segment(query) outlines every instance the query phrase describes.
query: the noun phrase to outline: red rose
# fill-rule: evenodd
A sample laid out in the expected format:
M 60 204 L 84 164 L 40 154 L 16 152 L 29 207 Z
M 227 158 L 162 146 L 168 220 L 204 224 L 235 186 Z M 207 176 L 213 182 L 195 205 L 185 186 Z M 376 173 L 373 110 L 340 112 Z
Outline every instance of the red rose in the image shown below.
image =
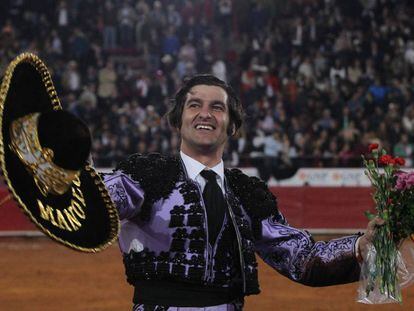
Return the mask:
M 400 157 L 396 157 L 398 158 L 395 158 L 395 163 L 401 166 L 404 166 L 405 164 L 405 159 Z
M 377 143 L 373 143 L 369 145 L 368 148 L 369 152 L 373 152 L 371 151 L 378 149 L 379 145 Z
M 383 155 L 379 158 L 378 162 L 380 165 L 384 165 L 393 164 L 395 163 L 394 158 L 393 160 L 392 156 L 388 155 Z

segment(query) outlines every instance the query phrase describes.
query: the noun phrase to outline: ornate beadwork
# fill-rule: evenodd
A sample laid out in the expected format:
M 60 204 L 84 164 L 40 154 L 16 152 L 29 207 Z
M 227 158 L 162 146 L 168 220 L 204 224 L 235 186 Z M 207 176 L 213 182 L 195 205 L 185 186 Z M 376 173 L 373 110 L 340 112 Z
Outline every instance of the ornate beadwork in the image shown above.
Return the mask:
M 119 170 L 130 176 L 133 180 L 138 181 L 145 192 L 146 199 L 145 199 L 141 209 L 140 218 L 145 221 L 149 220 L 153 203 L 162 198 L 167 199 L 172 191 L 180 175 L 180 163 L 176 157 L 170 157 L 162 156 L 156 152 L 145 156 L 138 154 L 134 154 L 130 156 L 125 160 L 120 162 L 116 167 L 116 170 Z
M 278 214 L 276 197 L 271 193 L 264 182 L 255 177 L 250 177 L 244 174 L 238 169 L 224 170 L 230 186 L 235 196 L 239 198 L 243 205 L 243 207 L 252 221 L 252 228 L 254 236 L 257 239 L 261 237 L 261 221 L 267 218 Z M 238 213 L 236 209 L 234 213 Z
M 236 248 L 237 241 L 234 233 L 234 229 L 228 220 L 226 224 L 222 233 L 219 237 L 217 251 L 214 258 L 214 265 L 213 267 L 215 271 L 215 283 L 222 285 L 227 284 L 225 285 L 229 286 L 232 280 L 236 275 L 232 274 L 232 268 L 234 265 L 238 266 L 238 256 Z M 240 271 L 237 272 L 240 274 Z
M 171 215 L 170 224 L 169 222 L 169 227 L 183 227 L 184 225 L 184 215 Z
M 183 195 L 185 205 L 186 204 L 190 204 L 192 203 L 200 205 L 200 195 L 199 195 L 197 186 L 193 183 L 188 181 L 181 185 L 179 192 Z
M 198 188 L 190 181 L 187 180 L 180 184 L 178 189 L 183 197 L 185 205 L 175 205 L 170 212 L 171 216 L 169 227 L 178 227 L 172 235 L 173 239 L 170 248 L 170 252 L 176 252 L 175 257 L 171 260 L 174 262 L 171 273 L 176 277 L 189 280 L 201 280 L 204 276 L 204 267 L 205 261 L 201 260 L 202 256 L 194 254 L 203 254 L 206 246 L 204 224 L 204 211 L 200 203 L 201 198 L 198 192 Z M 191 253 L 193 254 L 190 260 L 185 260 L 185 253 Z M 195 228 L 187 232 L 188 227 L 195 227 Z M 185 264 L 189 266 L 186 274 Z M 186 217 L 186 222 L 184 221 Z
M 144 279 L 146 280 L 154 278 L 156 274 L 155 267 L 155 253 L 147 249 L 149 248 L 144 248 L 144 250 L 140 252 L 131 251 L 129 254 L 124 255 L 124 264 L 126 268 L 127 281 L 134 286 L 135 281 L 139 279 Z
M 257 262 L 255 257 L 254 240 L 253 236 L 252 229 L 249 222 L 245 217 L 239 202 L 231 189 L 227 194 L 228 199 L 229 207 L 233 210 L 236 224 L 241 236 L 241 243 L 242 253 L 244 265 L 244 272 L 246 280 L 246 290 L 245 294 L 256 294 L 260 292 L 257 276 Z M 252 222 L 259 222 L 259 219 L 253 217 Z M 238 262 L 234 262 L 233 265 L 237 266 Z
M 168 198 L 176 186 L 184 201 L 184 205 L 175 205 L 170 212 L 169 228 L 174 228 L 170 250 L 155 257 L 146 248 L 142 253 L 148 252 L 147 255 L 135 255 L 131 257 L 125 256 L 125 264 L 131 265 L 127 269 L 137 280 L 149 277 L 156 279 L 172 278 L 188 282 L 199 282 L 204 279 L 206 260 L 204 253 L 206 249 L 205 215 L 201 202 L 201 194 L 196 184 L 192 181 L 183 179 L 183 170 L 179 162 L 176 158 L 163 157 L 159 155 L 150 155 L 141 160 L 138 155 L 134 155 L 117 167 L 139 182 L 145 192 L 145 199 L 144 204 L 153 203 L 162 198 Z M 277 215 L 276 200 L 270 193 L 264 184 L 257 179 L 251 179 L 237 170 L 226 170 L 225 174 L 229 181 L 230 190 L 227 194 L 227 201 L 234 214 L 236 224 L 241 236 L 241 246 L 244 265 L 243 269 L 246 277 L 246 294 L 259 293 L 257 277 L 257 264 L 254 253 L 254 240 L 252 230 L 252 225 L 258 227 L 262 219 L 273 214 Z M 214 284 L 231 287 L 234 282 L 241 282 L 239 252 L 235 232 L 231 221 L 227 215 L 223 230 L 218 237 L 216 252 L 213 260 Z M 145 267 L 150 257 L 154 257 L 155 271 L 150 270 L 150 274 L 145 274 Z M 148 216 L 152 206 L 147 206 Z M 166 168 L 170 164 L 174 168 Z M 192 259 L 187 259 L 190 253 Z M 133 258 L 134 263 L 129 262 Z M 151 190 L 147 193 L 149 186 Z

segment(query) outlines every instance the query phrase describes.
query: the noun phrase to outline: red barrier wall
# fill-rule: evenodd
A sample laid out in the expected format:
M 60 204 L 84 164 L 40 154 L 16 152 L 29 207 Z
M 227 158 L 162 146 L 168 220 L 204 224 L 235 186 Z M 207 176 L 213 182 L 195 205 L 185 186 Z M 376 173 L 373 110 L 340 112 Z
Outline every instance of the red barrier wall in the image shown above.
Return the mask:
M 354 229 L 365 228 L 367 221 L 364 215 L 364 211 L 373 207 L 373 202 L 371 198 L 371 188 L 363 187 L 274 187 L 270 190 L 277 196 L 279 209 L 286 217 L 291 225 L 300 228 L 306 228 L 313 229 L 317 228 L 332 229 Z M 13 200 L 9 200 L 0 207 L 0 231 L 31 231 L 36 230 Z M 3 186 L 0 190 L 0 200 L 5 197 L 8 193 Z
M 23 212 L 23 210 L 19 208 L 14 200 L 10 199 L 0 206 L 0 231 L 32 231 L 37 229 L 28 219 Z M 0 188 L 0 201 L 4 199 L 9 193 L 5 185 Z
M 290 224 L 299 228 L 311 228 L 341 229 L 366 228 L 367 220 L 364 214 L 365 210 L 372 210 L 374 206 L 371 196 L 372 189 L 368 187 L 308 187 L 279 187 L 271 188 L 272 192 L 277 196 L 279 209 L 285 216 Z

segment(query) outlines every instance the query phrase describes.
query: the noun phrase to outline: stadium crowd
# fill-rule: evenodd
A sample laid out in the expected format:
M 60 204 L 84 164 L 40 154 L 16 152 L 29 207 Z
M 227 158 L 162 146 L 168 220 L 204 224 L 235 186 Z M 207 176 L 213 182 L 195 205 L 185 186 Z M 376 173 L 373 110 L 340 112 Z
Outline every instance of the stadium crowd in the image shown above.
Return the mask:
M 171 0 L 156 1 L 134 0 L 80 0 L 56 1 L 6 0 L 0 2 L 0 73 L 4 70 L 10 60 L 22 51 L 34 52 L 44 59 L 51 71 L 63 106 L 85 120 L 93 133 L 93 156 L 96 166 L 110 167 L 126 155 L 135 152 L 154 152 L 173 153 L 178 151 L 179 138 L 162 117 L 169 107 L 169 101 L 184 78 L 196 73 L 211 73 L 230 83 L 239 94 L 246 111 L 246 124 L 239 136 L 231 139 L 225 158 L 232 165 L 255 165 L 259 162 L 263 178 L 268 170 L 281 171 L 300 166 L 361 166 L 360 156 L 370 142 L 379 142 L 391 152 L 406 159 L 408 165 L 413 165 L 414 93 L 414 26 L 412 1 L 380 0 L 297 0 L 293 1 Z

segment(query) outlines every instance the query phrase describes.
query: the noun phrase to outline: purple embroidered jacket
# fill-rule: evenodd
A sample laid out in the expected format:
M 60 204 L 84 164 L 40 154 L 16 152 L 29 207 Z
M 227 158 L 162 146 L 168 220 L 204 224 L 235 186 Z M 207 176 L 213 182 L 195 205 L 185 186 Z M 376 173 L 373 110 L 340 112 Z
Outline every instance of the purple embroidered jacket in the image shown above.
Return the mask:
M 297 282 L 312 286 L 324 286 L 357 281 L 359 276 L 359 265 L 355 257 L 354 250 L 357 235 L 345 237 L 325 242 L 315 242 L 308 232 L 290 227 L 285 219 L 275 206 L 272 214 L 267 217 L 256 217 L 252 209 L 260 209 L 260 198 L 256 204 L 242 200 L 243 193 L 234 189 L 226 181 L 226 197 L 228 208 L 223 225 L 215 245 L 209 246 L 206 214 L 200 188 L 197 183 L 189 179 L 181 172 L 172 184 L 171 189 L 162 195 L 155 195 L 160 188 L 165 187 L 162 179 L 152 187 L 155 179 L 136 178 L 135 174 L 126 174 L 120 171 L 104 176 L 105 183 L 118 209 L 121 220 L 119 243 L 124 259 L 128 281 L 134 286 L 137 281 L 152 280 L 175 280 L 202 285 L 207 284 L 224 287 L 231 287 L 236 277 L 241 282 L 243 295 L 256 294 L 260 292 L 257 279 L 257 265 L 254 253 L 258 254 L 264 261 L 285 276 Z M 254 228 L 259 229 L 259 234 L 253 234 Z M 226 180 L 233 176 L 227 171 Z M 171 180 L 166 177 L 165 182 L 170 184 Z

